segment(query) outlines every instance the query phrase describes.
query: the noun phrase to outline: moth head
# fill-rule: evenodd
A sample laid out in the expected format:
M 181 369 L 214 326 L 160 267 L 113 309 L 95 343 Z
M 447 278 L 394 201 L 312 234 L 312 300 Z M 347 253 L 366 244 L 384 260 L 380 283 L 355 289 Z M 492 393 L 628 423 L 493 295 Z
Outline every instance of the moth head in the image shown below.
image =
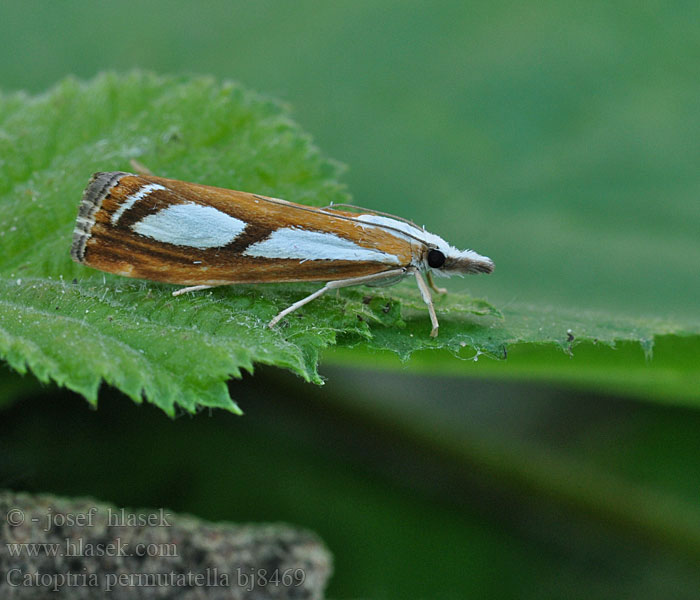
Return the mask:
M 413 266 L 425 272 L 433 272 L 437 275 L 445 276 L 484 273 L 491 273 L 494 269 L 494 264 L 492 260 L 471 250 L 459 250 L 451 245 L 438 235 L 429 232 L 412 223 L 383 215 L 371 214 L 362 214 L 357 217 L 358 221 L 385 228 L 392 233 L 404 234 L 414 245 L 417 241 L 421 251 L 414 259 Z
M 438 275 L 446 276 L 483 273 L 488 274 L 494 271 L 494 264 L 492 260 L 471 250 L 465 250 L 461 251 L 453 247 L 443 240 L 439 240 L 442 243 L 427 246 L 424 253 L 423 262 L 426 268 Z

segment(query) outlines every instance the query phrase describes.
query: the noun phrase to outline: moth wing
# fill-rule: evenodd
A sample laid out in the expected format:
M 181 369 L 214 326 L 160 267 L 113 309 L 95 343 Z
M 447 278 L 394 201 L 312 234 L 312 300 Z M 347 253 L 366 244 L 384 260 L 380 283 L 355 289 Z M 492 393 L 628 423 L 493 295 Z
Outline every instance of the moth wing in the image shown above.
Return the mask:
M 315 208 L 253 194 L 150 176 L 111 172 L 95 174 L 85 190 L 79 211 L 71 254 L 75 260 L 101 270 L 126 276 L 185 285 L 218 285 L 239 283 L 309 281 L 328 281 L 363 276 L 409 265 L 414 254 L 411 242 L 382 228 L 359 222 L 350 213 Z

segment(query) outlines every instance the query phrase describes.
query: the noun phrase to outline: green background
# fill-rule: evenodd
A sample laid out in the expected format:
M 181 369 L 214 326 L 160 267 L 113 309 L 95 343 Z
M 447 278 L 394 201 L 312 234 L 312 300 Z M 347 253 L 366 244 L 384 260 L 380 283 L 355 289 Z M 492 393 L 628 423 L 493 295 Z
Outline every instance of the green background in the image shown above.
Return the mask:
M 0 86 L 39 93 L 67 74 L 89 77 L 104 69 L 147 68 L 163 73 L 203 73 L 234 79 L 292 104 L 296 118 L 326 153 L 350 166 L 344 180 L 357 203 L 411 218 L 461 247 L 471 247 L 493 258 L 498 268 L 493 276 L 448 282 L 502 306 L 519 303 L 697 322 L 700 290 L 700 175 L 700 37 L 698 4 L 687 2 L 306 2 L 53 2 L 5 3 L 0 9 Z M 108 390 L 96 414 L 65 391 L 31 389 L 9 374 L 3 379 L 3 397 L 25 397 L 2 416 L 2 477 L 9 487 L 93 496 L 128 505 L 163 505 L 218 520 L 287 520 L 317 530 L 336 554 L 336 576 L 328 593 L 333 597 L 419 598 L 498 597 L 696 597 L 700 587 L 699 416 L 691 410 L 580 393 L 562 387 L 508 384 L 474 379 L 417 377 L 409 368 L 395 375 L 325 367 L 328 383 L 321 391 L 267 368 L 231 390 L 248 416 L 207 415 L 170 421 L 150 408 L 137 408 Z M 697 362 L 697 343 L 683 359 Z

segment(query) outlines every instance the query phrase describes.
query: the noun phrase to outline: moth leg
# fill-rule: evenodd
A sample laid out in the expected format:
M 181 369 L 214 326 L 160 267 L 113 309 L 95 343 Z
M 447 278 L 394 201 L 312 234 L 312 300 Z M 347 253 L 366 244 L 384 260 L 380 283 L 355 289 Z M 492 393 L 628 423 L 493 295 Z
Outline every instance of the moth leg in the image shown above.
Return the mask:
M 406 269 L 401 268 L 369 275 L 328 282 L 326 285 L 315 292 L 293 304 L 279 313 L 268 323 L 268 327 L 272 328 L 283 318 L 294 311 L 322 295 L 329 290 L 358 285 L 366 284 L 375 281 L 390 277 L 394 277 L 406 273 Z
M 180 289 L 173 292 L 172 293 L 173 296 L 178 296 L 190 292 L 198 291 L 212 288 L 218 286 L 208 285 L 198 285 L 194 286 L 186 287 Z
M 275 326 L 280 320 L 289 314 L 320 296 L 331 288 L 327 283 L 324 287 L 286 308 L 279 313 L 268 323 L 268 327 L 271 328 Z
M 432 290 L 439 294 L 444 294 L 448 293 L 446 288 L 436 286 L 433 279 L 432 274 L 431 272 L 427 272 L 426 276 L 428 284 Z
M 437 337 L 439 325 L 435 311 L 430 291 L 425 281 L 420 272 L 417 269 L 414 273 L 422 298 L 428 307 L 429 312 L 432 325 L 432 329 L 430 335 L 432 337 Z

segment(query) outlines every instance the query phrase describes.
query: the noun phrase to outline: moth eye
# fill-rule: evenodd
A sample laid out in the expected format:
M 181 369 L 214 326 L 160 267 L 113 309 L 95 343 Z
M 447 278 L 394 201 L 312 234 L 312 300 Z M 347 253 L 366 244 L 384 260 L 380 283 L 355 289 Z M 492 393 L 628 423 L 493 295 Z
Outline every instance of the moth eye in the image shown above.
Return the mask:
M 443 266 L 445 262 L 446 258 L 444 254 L 439 250 L 435 249 L 431 249 L 428 253 L 427 259 L 428 265 L 432 268 L 439 268 Z

